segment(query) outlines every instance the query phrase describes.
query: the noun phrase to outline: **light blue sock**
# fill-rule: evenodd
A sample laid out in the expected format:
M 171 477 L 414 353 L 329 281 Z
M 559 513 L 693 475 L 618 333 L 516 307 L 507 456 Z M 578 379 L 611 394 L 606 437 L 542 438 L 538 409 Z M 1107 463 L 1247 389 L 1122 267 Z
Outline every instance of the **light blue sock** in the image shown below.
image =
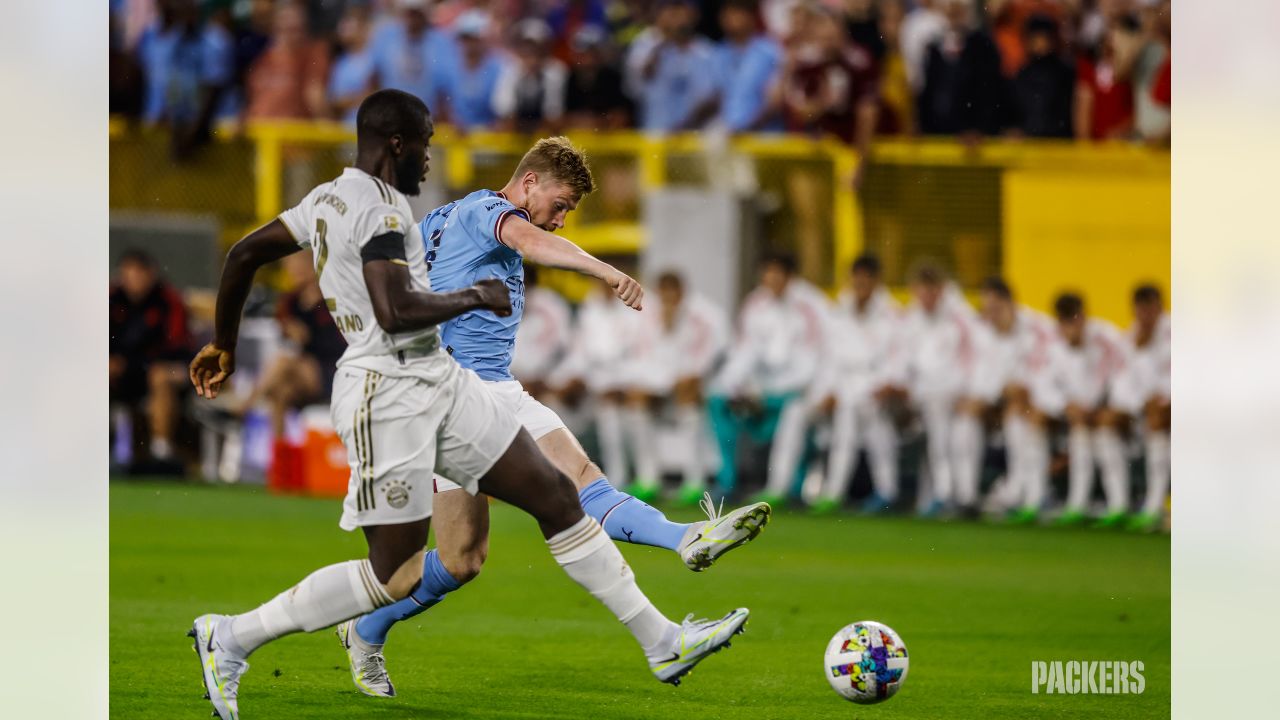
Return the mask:
M 614 488 L 607 478 L 602 477 L 580 490 L 580 501 L 585 512 L 599 522 L 611 538 L 630 543 L 660 547 L 676 551 L 689 525 L 670 522 L 662 512 L 643 502 Z
M 384 644 L 389 630 L 396 623 L 417 615 L 437 604 L 450 592 L 459 588 L 460 584 L 449 573 L 439 559 L 436 548 L 426 553 L 422 579 L 412 593 L 406 598 L 368 613 L 357 620 L 355 628 L 359 637 L 367 643 L 377 645 Z

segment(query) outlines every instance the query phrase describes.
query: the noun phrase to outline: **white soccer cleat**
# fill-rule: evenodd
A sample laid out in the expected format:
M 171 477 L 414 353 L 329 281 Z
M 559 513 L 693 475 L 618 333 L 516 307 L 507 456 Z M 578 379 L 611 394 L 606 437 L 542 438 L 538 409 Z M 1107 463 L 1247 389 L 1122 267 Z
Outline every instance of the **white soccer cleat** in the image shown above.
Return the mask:
M 760 534 L 771 518 L 771 508 L 768 503 L 759 502 L 736 509 L 723 516 L 713 503 L 709 493 L 705 493 L 700 504 L 709 519 L 699 527 L 692 537 L 686 540 L 678 551 L 687 567 L 697 573 L 712 566 L 719 557 L 733 549 L 750 541 Z
M 215 630 L 228 618 L 222 615 L 208 614 L 197 618 L 188 634 L 194 641 L 194 648 L 200 661 L 207 699 L 212 703 L 216 715 L 222 720 L 238 720 L 238 684 L 243 673 L 250 667 L 244 659 L 231 655 L 215 638 Z
M 689 674 L 695 665 L 708 656 L 730 646 L 731 636 L 743 632 L 750 612 L 744 608 L 739 608 L 716 620 L 693 620 L 693 614 L 688 615 L 683 622 L 669 657 L 650 662 L 651 670 L 660 681 L 678 686 L 685 675 Z
M 396 693 L 385 667 L 385 658 L 379 650 L 368 651 L 362 647 L 355 629 L 355 620 L 350 620 L 337 626 L 336 633 L 348 655 L 353 682 L 362 693 L 376 697 L 394 697 Z

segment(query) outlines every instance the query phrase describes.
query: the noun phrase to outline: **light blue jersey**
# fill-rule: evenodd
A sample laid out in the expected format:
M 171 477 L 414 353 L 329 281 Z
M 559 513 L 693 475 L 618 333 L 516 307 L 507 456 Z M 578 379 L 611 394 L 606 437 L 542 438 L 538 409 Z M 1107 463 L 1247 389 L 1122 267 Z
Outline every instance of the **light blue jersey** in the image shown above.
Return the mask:
M 511 294 L 512 315 L 500 318 L 490 311 L 473 311 L 454 318 L 441 326 L 442 341 L 455 360 L 463 367 L 473 370 L 484 381 L 502 381 L 514 379 L 510 372 L 511 358 L 524 305 L 524 278 L 522 256 L 501 242 L 500 233 L 503 222 L 510 213 L 528 220 L 526 212 L 517 208 L 500 193 L 489 190 L 479 190 L 430 212 L 419 224 L 426 247 L 426 257 L 432 290 L 449 291 L 466 288 L 487 277 L 504 280 Z

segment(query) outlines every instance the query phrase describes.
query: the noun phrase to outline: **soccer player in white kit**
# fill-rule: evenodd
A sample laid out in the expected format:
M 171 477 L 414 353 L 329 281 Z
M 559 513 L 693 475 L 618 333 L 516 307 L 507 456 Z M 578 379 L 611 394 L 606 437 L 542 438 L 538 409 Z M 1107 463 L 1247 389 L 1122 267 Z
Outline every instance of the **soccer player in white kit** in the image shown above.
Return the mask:
M 938 515 L 955 500 L 966 500 L 955 496 L 955 472 L 952 460 L 952 434 L 956 417 L 956 405 L 967 383 L 973 364 L 973 331 L 977 316 L 954 284 L 948 282 L 940 269 L 930 264 L 922 264 L 913 272 L 912 289 L 914 300 L 908 309 L 903 326 L 903 356 L 907 373 L 906 385 L 911 404 L 919 411 L 926 435 L 928 475 L 932 491 L 920 514 L 926 516 Z
M 190 378 L 201 397 L 215 397 L 234 369 L 239 319 L 257 268 L 310 247 L 326 302 L 348 344 L 335 378 L 332 406 L 334 424 L 348 450 L 351 478 L 339 525 L 345 529 L 363 528 L 369 548 L 368 558 L 322 567 L 253 611 L 233 616 L 209 614 L 196 618 L 191 629 L 208 697 L 221 720 L 238 719 L 238 686 L 252 651 L 283 635 L 321 629 L 408 597 L 420 583 L 433 503 L 432 473 L 439 470 L 471 493 L 484 491 L 534 515 L 555 559 L 569 575 L 613 612 L 635 636 L 660 680 L 668 668 L 696 660 L 686 649 L 697 646 L 700 658 L 720 647 L 747 621 L 745 608 L 700 628 L 674 625 L 644 596 L 620 553 L 594 520 L 584 513 L 571 481 L 553 467 L 509 410 L 504 409 L 473 372 L 465 371 L 441 349 L 437 324 L 468 311 L 513 312 L 507 287 L 489 279 L 450 293 L 431 293 L 422 239 L 411 219 L 406 194 L 416 195 L 427 168 L 431 122 L 425 103 L 408 93 L 385 89 L 368 96 L 357 113 L 357 162 L 339 177 L 312 190 L 300 204 L 238 242 L 227 255 L 217 299 L 214 341 L 203 348 L 190 365 Z M 628 298 L 639 301 L 638 284 Z
M 1012 291 L 1002 278 L 990 278 L 981 285 L 981 321 L 974 329 L 974 364 L 965 393 L 959 404 L 952 435 L 952 447 L 957 503 L 975 512 L 985 445 L 985 422 L 996 414 L 1004 428 L 1007 466 L 1004 490 L 997 499 L 1006 510 L 1016 507 L 1023 501 L 1027 459 L 1026 421 L 1019 413 L 1011 411 L 1017 399 L 1025 397 L 1031 377 L 1044 364 L 1053 335 L 1052 323 L 1048 317 L 1015 303 Z
M 1058 328 L 1058 337 L 1051 347 L 1045 377 L 1032 385 L 1032 404 L 1040 412 L 1050 417 L 1063 417 L 1068 425 L 1069 490 L 1064 509 L 1055 522 L 1062 525 L 1083 524 L 1094 481 L 1095 468 L 1099 467 L 1108 510 L 1099 523 L 1108 525 L 1123 521 L 1129 502 L 1128 475 L 1122 442 L 1113 423 L 1107 421 L 1103 412 L 1108 388 L 1123 369 L 1125 359 L 1119 330 L 1109 322 L 1087 316 L 1083 299 L 1077 293 L 1067 292 L 1056 298 L 1054 307 Z M 1032 500 L 1038 495 L 1033 487 Z
M 728 321 L 724 312 L 702 294 L 686 289 L 684 278 L 673 270 L 659 274 L 656 283 L 658 301 L 641 314 L 644 320 L 639 351 L 627 361 L 627 403 L 623 418 L 631 457 L 636 467 L 636 482 L 628 491 L 641 499 L 656 496 L 659 485 L 654 423 L 654 407 L 668 399 L 672 402 L 680 437 L 687 443 L 683 482 L 678 501 L 683 505 L 697 505 L 705 492 L 705 470 L 701 455 L 705 441 L 704 382 L 725 350 L 728 338 Z
M 731 497 L 737 489 L 736 451 L 740 433 L 745 432 L 758 444 L 774 441 L 775 431 L 796 425 L 785 418 L 790 414 L 805 413 L 804 395 L 817 372 L 826 330 L 829 302 L 816 287 L 795 276 L 795 265 L 791 256 L 768 256 L 761 264 L 759 286 L 747 295 L 739 314 L 738 333 L 724 366 L 712 382 L 708 406 L 722 462 L 716 481 L 720 493 Z M 776 503 L 786 501 L 785 493 L 772 494 L 767 489 L 753 499 L 758 502 Z M 771 450 L 770 475 L 774 474 L 777 441 Z M 769 487 L 790 484 L 770 478 Z
M 868 253 L 856 259 L 851 269 L 850 285 L 839 294 L 831 328 L 832 355 L 826 376 L 834 398 L 832 443 L 822 495 L 812 508 L 819 514 L 836 510 L 846 497 L 860 447 L 866 447 L 873 491 L 862 503 L 862 512 L 875 513 L 889 509 L 898 499 L 898 432 L 890 407 L 894 387 L 902 384 L 901 343 L 902 308 L 883 285 L 879 258 Z
M 1161 522 L 1170 480 L 1171 345 L 1171 322 L 1164 310 L 1163 298 L 1159 289 L 1153 285 L 1144 284 L 1135 289 L 1132 302 L 1134 322 L 1124 336 L 1125 366 L 1112 383 L 1107 409 L 1115 414 L 1110 423 L 1117 427 L 1130 427 L 1133 418 L 1139 418 L 1143 435 L 1146 472 L 1146 496 L 1138 512 L 1128 519 L 1126 527 L 1137 532 L 1157 530 Z

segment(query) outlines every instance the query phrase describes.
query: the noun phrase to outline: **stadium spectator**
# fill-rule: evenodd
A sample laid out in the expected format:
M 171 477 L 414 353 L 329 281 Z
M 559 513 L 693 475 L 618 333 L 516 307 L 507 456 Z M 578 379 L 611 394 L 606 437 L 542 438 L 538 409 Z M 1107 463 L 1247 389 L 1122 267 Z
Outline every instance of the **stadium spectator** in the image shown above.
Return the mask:
M 565 90 L 564 104 L 567 126 L 574 129 L 608 130 L 625 128 L 631 124 L 633 109 L 632 103 L 623 91 L 623 78 L 618 68 L 607 59 L 607 35 L 599 26 L 587 25 L 576 31 L 571 45 L 573 50 L 572 64 Z
M 920 416 L 927 440 L 926 452 L 930 493 L 920 513 L 925 516 L 936 516 L 957 502 L 962 506 L 973 503 L 967 488 L 957 488 L 951 445 L 955 424 L 955 408 L 973 367 L 972 342 L 975 313 L 958 289 L 936 265 L 926 262 L 918 265 L 912 273 L 911 289 L 913 297 L 902 326 L 902 355 L 906 389 L 912 406 Z
M 659 454 L 655 434 L 656 413 L 668 402 L 673 406 L 677 433 L 685 443 L 683 481 L 679 496 L 680 504 L 696 505 L 703 496 L 707 477 L 702 455 L 705 440 L 704 383 L 720 358 L 728 341 L 728 319 L 724 312 L 707 298 L 686 286 L 683 275 L 668 270 L 657 277 L 655 298 L 646 300 L 643 342 L 637 355 L 631 358 L 624 424 L 635 469 L 635 484 L 627 491 L 641 499 L 657 497 L 660 489 Z
M 983 5 L 992 27 L 992 36 L 1001 57 L 1002 74 L 1010 78 L 1016 76 L 1030 58 L 1027 29 L 1029 20 L 1038 16 L 1052 21 L 1055 34 L 1053 45 L 1059 45 L 1062 37 L 1058 33 L 1063 16 L 1063 3 L 1059 0 L 989 0 Z
M 538 267 L 527 263 L 524 267 L 525 277 L 525 303 L 522 321 L 517 334 L 511 369 L 512 374 L 532 396 L 545 404 L 550 396 L 549 387 L 553 371 L 563 360 L 571 339 L 572 317 L 568 303 L 557 292 L 540 285 Z
M 1121 15 L 1111 24 L 1098 49 L 1093 53 L 1081 57 L 1078 61 L 1074 121 L 1074 133 L 1077 138 L 1098 140 L 1127 138 L 1132 135 L 1134 119 L 1134 92 L 1131 76 L 1139 39 L 1139 23 L 1132 15 Z
M 865 151 L 876 128 L 879 116 L 878 69 L 870 51 L 849 42 L 840 18 L 823 6 L 811 5 L 800 8 L 793 31 L 796 37 L 788 46 L 777 92 L 788 128 L 792 131 L 834 136 Z
M 716 91 L 713 48 L 708 40 L 694 33 L 698 12 L 691 0 L 659 0 L 653 28 L 638 36 L 629 48 L 627 59 L 628 84 L 639 106 L 639 126 L 646 131 L 665 133 L 694 128 L 698 118 L 696 112 Z
M 438 104 L 438 95 L 456 66 L 458 51 L 455 41 L 448 33 L 431 25 L 428 19 L 428 2 L 424 0 L 396 0 L 395 4 L 398 14 L 377 26 L 371 41 L 375 53 L 377 73 L 381 87 L 402 90 L 423 99 L 433 110 Z
M 109 43 L 109 113 L 113 116 L 119 116 L 134 119 L 141 118 L 146 95 L 146 86 L 142 68 L 135 55 L 126 50 L 121 18 L 114 13 L 110 16 Z
M 241 416 L 262 401 L 266 403 L 273 437 L 272 456 L 269 474 L 277 478 L 296 477 L 300 471 L 302 447 L 291 443 L 285 432 L 286 415 L 291 410 L 310 404 L 322 404 L 328 401 L 338 360 L 346 349 L 346 343 L 326 307 L 312 263 L 312 254 L 304 252 L 291 254 L 283 260 L 283 267 L 294 289 L 281 296 L 277 304 L 276 317 L 287 348 L 268 364 L 257 384 L 243 402 L 240 411 Z
M 880 101 L 883 115 L 894 118 L 898 134 L 915 135 L 915 93 L 909 77 L 908 69 L 901 42 L 904 0 L 883 0 L 879 6 L 879 29 L 885 43 L 884 53 L 881 59 L 880 84 Z
M 443 81 L 442 116 L 463 132 L 491 129 L 497 118 L 493 108 L 493 96 L 503 69 L 502 61 L 492 47 L 491 28 L 492 23 L 488 14 L 479 10 L 470 10 L 458 17 L 453 27 L 460 50 L 458 67 Z
M 948 26 L 943 34 L 928 45 L 924 66 L 924 79 L 918 103 L 918 116 L 921 133 L 928 135 L 962 135 L 972 139 L 980 135 L 995 135 L 1005 128 L 1008 112 L 1006 81 L 1001 72 L 999 53 L 989 34 L 975 23 L 972 4 L 967 0 L 941 0 Z
M 926 58 L 929 46 L 942 37 L 947 27 L 946 17 L 934 7 L 942 0 L 916 0 L 911 8 L 902 19 L 898 42 L 905 67 L 907 79 L 915 93 L 919 93 L 924 87 Z
M 174 442 L 179 413 L 179 393 L 187 384 L 186 364 L 191 354 L 185 307 L 180 294 L 162 278 L 154 258 L 140 251 L 132 250 L 124 253 L 118 262 L 117 277 L 110 290 L 109 375 L 110 401 L 128 406 L 132 413 L 145 417 L 149 438 L 149 464 L 134 453 L 134 468 L 181 473 L 181 465 L 176 462 Z
M 716 115 L 727 130 L 733 133 L 781 129 L 781 122 L 768 102 L 769 92 L 781 65 L 782 55 L 779 44 L 760 30 L 757 20 L 757 3 L 753 0 L 725 0 L 718 17 L 724 39 L 715 46 L 719 91 L 708 98 L 695 114 L 694 124 L 701 124 L 700 120 Z
M 1171 120 L 1168 102 L 1159 98 L 1156 88 L 1168 75 L 1171 41 L 1171 12 L 1169 0 L 1147 3 L 1142 12 L 1144 42 L 1135 61 L 1132 81 L 1135 95 L 1134 106 L 1134 127 L 1138 136 L 1153 144 L 1166 144 L 1170 135 Z
M 370 30 L 370 19 L 367 7 L 355 5 L 347 9 L 337 27 L 337 45 L 340 51 L 334 62 L 328 83 L 328 95 L 333 117 L 354 126 L 358 107 L 365 97 L 377 88 L 377 80 L 374 50 L 369 44 Z
M 1112 524 L 1122 521 L 1129 502 L 1124 452 L 1113 420 L 1101 412 L 1107 388 L 1123 368 L 1124 357 L 1120 332 L 1108 322 L 1087 316 L 1081 295 L 1069 292 L 1061 294 L 1055 301 L 1054 308 L 1058 323 L 1058 339 L 1050 349 L 1046 391 L 1036 399 L 1038 410 L 1048 416 L 1065 419 L 1068 426 L 1069 491 L 1063 511 L 1056 522 L 1063 525 L 1084 523 L 1094 482 L 1095 467 L 1100 467 L 1108 511 L 1102 522 Z
M 249 69 L 247 80 L 245 117 L 249 119 L 313 119 L 327 116 L 326 86 L 328 81 L 328 51 L 324 44 L 312 40 L 307 33 L 305 16 L 301 6 L 291 3 L 283 3 L 276 8 L 270 43 Z
M 877 0 L 843 0 L 843 12 L 847 35 L 853 43 L 865 49 L 875 60 L 877 64 L 881 63 L 887 48 L 888 39 L 881 33 Z
M 815 376 L 822 349 L 828 302 L 817 288 L 795 276 L 795 262 L 791 257 L 779 255 L 766 258 L 760 265 L 760 284 L 745 298 L 739 314 L 737 333 L 724 366 L 712 383 L 708 405 L 721 459 L 716 485 L 721 494 L 731 496 L 736 492 L 738 477 L 737 452 L 739 437 L 745 433 L 756 445 L 770 443 L 781 424 L 795 425 L 782 419 L 786 413 L 804 412 L 798 402 Z M 777 466 L 771 458 L 770 474 Z
M 544 4 L 543 18 L 547 23 L 554 39 L 551 48 L 552 55 L 565 64 L 571 64 L 577 51 L 573 46 L 574 41 L 580 31 L 588 27 L 600 29 L 608 25 L 610 12 L 606 1 L 602 0 L 549 0 Z
M 520 21 L 515 27 L 513 41 L 514 59 L 506 64 L 498 78 L 494 91 L 492 102 L 499 129 L 516 132 L 551 134 L 557 130 L 564 116 L 565 89 L 568 77 L 567 67 L 549 54 L 551 31 L 541 19 L 530 18 Z
M 1052 18 L 1042 15 L 1034 15 L 1027 19 L 1025 30 L 1025 44 L 1027 61 L 1017 73 L 1012 83 L 1017 130 L 1030 137 L 1047 137 L 1068 138 L 1072 136 L 1072 107 L 1075 91 L 1075 71 L 1062 57 L 1058 41 L 1058 26 Z
M 862 255 L 852 264 L 848 286 L 841 293 L 830 317 L 819 372 L 805 399 L 807 413 L 784 415 L 784 421 L 796 424 L 779 428 L 776 448 L 771 459 L 770 497 L 784 497 L 803 458 L 803 437 L 807 424 L 831 416 L 831 428 L 826 477 L 813 511 L 826 514 L 841 507 L 848 493 L 860 447 L 866 447 L 874 492 L 863 503 L 864 512 L 881 512 L 898 499 L 898 438 L 889 409 L 889 388 L 902 382 L 895 374 L 901 363 L 897 355 L 897 335 L 901 319 L 900 308 L 880 282 L 880 261 L 873 255 Z
M 236 79 L 235 84 L 242 92 L 247 82 L 249 70 L 270 43 L 275 14 L 274 0 L 250 0 L 247 22 L 240 23 L 235 32 Z

